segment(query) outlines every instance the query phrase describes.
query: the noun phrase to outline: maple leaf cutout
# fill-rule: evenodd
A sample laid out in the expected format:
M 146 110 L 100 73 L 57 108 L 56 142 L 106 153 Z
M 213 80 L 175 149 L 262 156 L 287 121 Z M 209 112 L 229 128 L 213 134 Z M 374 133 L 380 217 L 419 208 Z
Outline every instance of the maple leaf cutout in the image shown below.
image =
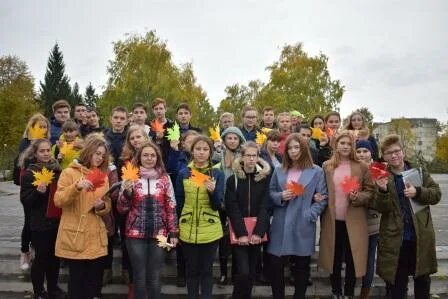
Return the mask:
M 214 142 L 219 141 L 221 140 L 219 131 L 219 126 L 217 126 L 213 128 L 209 128 L 210 137 Z
M 178 141 L 180 138 L 180 128 L 178 124 L 177 125 L 177 121 L 172 128 L 168 128 L 167 131 L 167 139 L 170 141 Z
M 47 129 L 45 128 L 41 128 L 39 123 L 36 123 L 35 125 L 30 128 L 29 127 L 28 136 L 29 134 L 29 139 L 33 140 L 38 139 L 45 139 L 46 137 Z
M 312 136 L 311 136 L 312 138 L 317 140 L 321 140 L 321 139 L 323 136 L 324 132 L 319 128 L 311 128 L 312 132 Z
M 256 135 L 256 140 L 255 140 L 257 144 L 261 145 L 265 143 L 264 142 L 268 139 L 267 138 L 266 134 L 259 132 L 257 132 Z
M 335 132 L 334 130 L 330 128 L 326 128 L 326 133 L 329 138 L 333 137 L 335 133 Z
M 345 176 L 343 181 L 342 181 L 340 185 L 344 193 L 348 194 L 351 192 L 356 192 L 360 190 L 360 185 L 359 181 L 357 177 L 353 177 Z
M 122 174 L 122 179 L 125 180 L 129 180 L 134 181 L 132 180 L 137 180 L 140 178 L 139 175 L 139 171 L 138 167 L 134 166 L 132 163 L 128 162 L 121 168 Z
M 372 180 L 376 181 L 377 180 L 380 178 L 389 176 L 388 175 L 388 173 L 386 169 L 386 164 L 379 162 L 374 162 L 369 165 L 369 169 L 371 174 Z
M 32 184 L 32 185 L 37 187 L 38 186 L 42 183 L 43 183 L 47 186 L 51 183 L 54 178 L 55 173 L 51 170 L 46 169 L 48 168 L 43 167 L 41 171 L 32 171 L 33 175 L 35 179 Z
M 301 196 L 304 192 L 304 187 L 303 185 L 293 181 L 289 181 L 286 185 L 286 189 L 290 191 L 296 196 Z
M 151 129 L 157 133 L 163 133 L 165 130 L 162 123 L 156 119 L 151 123 Z
M 261 129 L 261 132 L 265 134 L 270 133 L 268 132 L 272 131 L 272 129 L 264 127 L 264 128 Z
M 105 183 L 106 173 L 102 172 L 100 169 L 96 168 L 92 169 L 86 177 L 87 181 L 88 180 L 92 183 L 93 187 L 93 191 L 97 190 L 95 189 L 99 187 L 100 187 Z
M 169 243 L 168 244 L 167 237 L 163 235 L 157 235 L 156 238 L 158 242 L 157 246 L 166 249 L 168 251 L 170 251 L 174 246 L 173 244 Z
M 69 156 L 73 155 L 74 151 L 74 147 L 73 143 L 71 143 L 63 142 L 59 150 L 59 152 L 65 156 Z
M 194 169 L 191 170 L 191 175 L 190 179 L 197 187 L 201 187 L 204 186 L 205 181 L 206 181 L 211 178 L 207 175 L 203 174 L 198 171 Z

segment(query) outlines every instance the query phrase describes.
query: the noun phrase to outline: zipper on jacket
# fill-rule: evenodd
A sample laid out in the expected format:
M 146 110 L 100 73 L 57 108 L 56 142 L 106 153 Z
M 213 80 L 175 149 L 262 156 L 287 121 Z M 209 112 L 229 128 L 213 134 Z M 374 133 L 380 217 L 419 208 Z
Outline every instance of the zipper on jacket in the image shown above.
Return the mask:
M 199 210 L 199 205 L 198 207 L 199 201 L 198 202 L 199 191 L 199 187 L 197 188 L 196 201 L 196 207 L 197 211 L 196 220 L 196 231 L 195 242 L 197 245 L 198 235 L 199 218 L 200 215 Z
M 249 178 L 248 182 L 249 180 L 248 193 L 248 216 L 251 217 L 251 208 L 250 210 L 251 202 L 251 177 L 249 174 Z

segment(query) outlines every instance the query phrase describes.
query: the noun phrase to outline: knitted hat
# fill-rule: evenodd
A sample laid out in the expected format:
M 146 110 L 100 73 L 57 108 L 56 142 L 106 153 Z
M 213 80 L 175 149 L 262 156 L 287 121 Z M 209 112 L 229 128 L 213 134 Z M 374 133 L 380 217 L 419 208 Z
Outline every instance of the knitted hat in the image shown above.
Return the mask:
M 362 148 L 366 148 L 367 149 L 372 153 L 373 153 L 373 148 L 371 142 L 367 140 L 358 140 L 356 144 L 356 149 Z
M 238 136 L 240 140 L 240 144 L 242 144 L 246 142 L 246 140 L 240 129 L 237 127 L 228 127 L 223 131 L 221 135 L 221 139 L 224 140 L 226 135 L 230 133 L 236 134 Z

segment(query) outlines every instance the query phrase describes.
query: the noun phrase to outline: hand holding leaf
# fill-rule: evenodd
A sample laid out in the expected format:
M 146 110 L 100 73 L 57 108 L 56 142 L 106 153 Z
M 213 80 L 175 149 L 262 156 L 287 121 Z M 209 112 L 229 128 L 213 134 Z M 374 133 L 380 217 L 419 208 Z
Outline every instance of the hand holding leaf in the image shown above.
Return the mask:
M 137 180 L 140 178 L 139 175 L 139 169 L 131 163 L 130 162 L 126 162 L 126 164 L 121 168 L 122 174 L 122 179 L 132 181 Z
M 46 186 L 47 186 L 51 183 L 54 178 L 55 173 L 51 170 L 49 170 L 45 167 L 43 167 L 41 171 L 32 171 L 33 175 L 35 180 L 33 181 L 32 185 L 38 187 L 42 184 L 43 184 Z
M 167 131 L 167 139 L 170 141 L 179 141 L 180 139 L 180 128 L 178 124 L 177 125 L 177 121 L 172 128 L 168 128 Z
M 301 196 L 304 192 L 304 187 L 303 185 L 293 181 L 289 181 L 286 185 L 286 189 L 290 191 L 297 197 L 297 196 Z
M 100 169 L 96 168 L 90 171 L 90 172 L 86 177 L 87 180 L 91 182 L 92 186 L 92 191 L 94 191 L 97 189 L 96 188 L 100 187 L 105 183 L 106 173 L 102 172 Z
M 206 181 L 210 179 L 211 178 L 207 175 L 203 174 L 198 171 L 194 169 L 191 170 L 191 175 L 190 179 L 195 186 L 200 187 L 204 186 Z
M 219 126 L 214 127 L 216 128 L 209 128 L 210 137 L 214 142 L 219 141 L 221 140 L 219 131 Z
M 344 193 L 349 194 L 352 192 L 357 192 L 359 191 L 361 187 L 359 181 L 357 177 L 353 177 L 345 176 L 343 181 L 341 183 L 341 185 L 340 185 Z

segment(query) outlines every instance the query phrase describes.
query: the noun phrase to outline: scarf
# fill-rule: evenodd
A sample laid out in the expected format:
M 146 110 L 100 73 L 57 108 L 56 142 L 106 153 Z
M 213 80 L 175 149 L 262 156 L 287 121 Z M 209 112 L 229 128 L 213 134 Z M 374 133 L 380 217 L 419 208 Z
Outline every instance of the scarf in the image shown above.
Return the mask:
M 140 173 L 140 177 L 144 179 L 158 179 L 161 175 L 161 171 L 154 168 L 150 169 L 140 166 L 139 173 Z

